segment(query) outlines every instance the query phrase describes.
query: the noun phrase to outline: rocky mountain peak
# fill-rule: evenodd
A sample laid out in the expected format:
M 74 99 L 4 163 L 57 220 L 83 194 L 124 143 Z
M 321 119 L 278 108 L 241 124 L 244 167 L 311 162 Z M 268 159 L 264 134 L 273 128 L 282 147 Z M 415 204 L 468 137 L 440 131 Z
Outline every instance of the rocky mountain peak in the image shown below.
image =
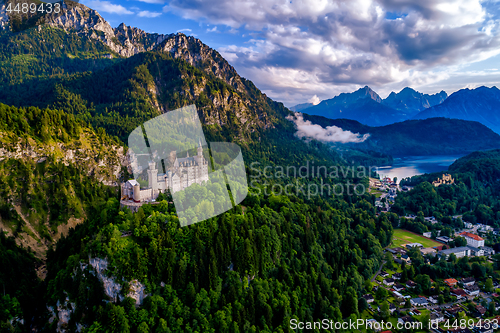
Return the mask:
M 46 17 L 45 23 L 54 27 L 61 28 L 69 32 L 75 32 L 80 35 L 88 36 L 90 38 L 100 40 L 115 52 L 124 57 L 129 57 L 142 52 L 152 50 L 171 35 L 149 34 L 137 28 L 128 27 L 123 23 L 116 28 L 112 28 L 108 22 L 96 11 L 81 4 L 73 3 L 65 9 L 62 13 Z
M 69 32 L 74 32 L 101 41 L 108 46 L 111 50 L 124 57 L 129 57 L 145 51 L 160 50 L 169 54 L 175 59 L 180 58 L 192 65 L 216 76 L 238 90 L 246 89 L 235 69 L 217 52 L 194 37 L 180 33 L 167 35 L 154 33 L 147 33 L 140 29 L 128 26 L 123 23 L 114 28 L 96 11 L 81 4 L 72 4 L 61 14 L 47 18 L 46 23 L 52 26 L 64 29 Z

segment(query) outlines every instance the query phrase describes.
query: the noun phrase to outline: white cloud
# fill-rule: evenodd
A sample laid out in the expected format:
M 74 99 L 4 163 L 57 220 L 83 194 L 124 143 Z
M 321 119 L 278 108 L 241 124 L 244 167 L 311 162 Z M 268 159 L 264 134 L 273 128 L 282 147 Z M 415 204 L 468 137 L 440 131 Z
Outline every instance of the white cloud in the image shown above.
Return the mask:
M 309 102 L 307 103 L 310 103 L 314 105 L 316 105 L 320 103 L 321 102 L 318 96 L 316 95 L 315 95 L 307 101 Z
M 192 30 L 193 29 L 186 28 L 184 29 L 180 29 L 176 31 L 178 32 L 191 32 Z
M 297 131 L 296 135 L 300 138 L 311 138 L 319 141 L 326 142 L 355 143 L 363 142 L 369 138 L 370 134 L 366 134 L 362 135 L 358 133 L 355 134 L 350 131 L 345 131 L 341 128 L 336 126 L 328 126 L 325 128 L 319 125 L 315 124 L 308 120 L 304 120 L 302 113 L 295 113 L 295 116 L 288 116 L 287 119 L 295 123 L 297 127 Z
M 138 14 L 139 18 L 140 17 L 154 18 L 159 16 L 163 14 L 160 12 L 153 12 L 145 10 L 144 11 L 140 11 Z
M 89 7 L 98 11 L 99 12 L 105 12 L 113 14 L 124 15 L 129 15 L 134 13 L 121 5 L 114 4 L 109 1 L 91 0 L 86 0 L 81 2 L 88 7 Z
M 151 4 L 164 4 L 165 2 L 165 0 L 135 0 L 138 1 Z
M 331 98 L 336 94 L 367 85 L 383 93 L 390 89 L 399 90 L 406 85 L 425 88 L 447 80 L 467 64 L 481 61 L 500 54 L 500 15 L 497 4 L 482 0 L 296 0 L 215 0 L 207 3 L 194 0 L 171 0 L 163 9 L 186 18 L 214 25 L 225 25 L 235 29 L 250 31 L 254 37 L 245 47 L 233 45 L 219 48 L 219 52 L 231 62 L 239 72 L 253 81 L 271 97 L 292 105 L 305 102 L 308 96 L 316 95 L 321 99 Z

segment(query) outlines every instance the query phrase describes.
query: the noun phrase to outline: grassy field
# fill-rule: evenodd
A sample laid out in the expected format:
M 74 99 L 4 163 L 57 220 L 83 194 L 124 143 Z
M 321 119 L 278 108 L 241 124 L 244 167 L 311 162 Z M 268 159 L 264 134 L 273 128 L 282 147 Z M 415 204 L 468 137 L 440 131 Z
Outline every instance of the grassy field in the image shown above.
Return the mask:
M 409 243 L 419 243 L 426 247 L 434 247 L 442 245 L 441 243 L 435 241 L 402 229 L 395 229 L 392 241 L 391 247 L 401 247 Z

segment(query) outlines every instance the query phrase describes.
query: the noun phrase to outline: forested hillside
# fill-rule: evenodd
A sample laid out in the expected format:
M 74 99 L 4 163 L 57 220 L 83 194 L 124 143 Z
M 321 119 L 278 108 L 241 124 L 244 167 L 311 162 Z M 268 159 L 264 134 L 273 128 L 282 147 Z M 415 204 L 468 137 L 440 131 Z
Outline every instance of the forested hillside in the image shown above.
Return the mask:
M 371 291 L 370 279 L 384 261 L 383 248 L 389 245 L 399 219 L 395 213 L 377 214 L 374 195 L 352 191 L 354 185 L 368 186 L 369 173 L 359 171 L 358 164 L 365 157 L 381 160 L 391 159 L 386 154 L 365 149 L 339 154 L 325 143 L 297 138 L 295 125 L 286 118 L 292 113 L 280 103 L 271 100 L 251 82 L 239 76 L 221 55 L 200 41 L 180 33 L 169 35 L 149 34 L 123 25 L 113 30 L 97 13 L 77 4 L 77 9 L 48 25 L 14 34 L 6 31 L 0 33 L 1 80 L 0 103 L 0 255 L 0 283 L 6 287 L 0 303 L 0 324 L 3 331 L 85 332 L 290 332 L 289 320 L 296 317 L 299 321 L 357 319 L 368 306 L 362 295 Z M 135 212 L 120 206 L 117 183 L 128 178 L 124 156 L 129 133 L 148 120 L 169 111 L 195 104 L 208 142 L 225 141 L 237 143 L 242 149 L 251 185 L 249 196 L 239 205 L 222 215 L 182 228 L 170 197 L 163 193 L 154 204 L 145 204 Z M 314 165 L 328 168 L 351 167 L 352 173 L 341 175 L 276 176 L 278 169 Z M 473 123 L 465 123 L 465 131 L 481 135 L 475 139 L 487 145 L 498 141 Z M 307 193 L 307 185 L 319 186 L 325 183 L 348 189 L 340 193 Z M 486 201 L 489 192 L 463 180 L 473 191 Z M 446 198 L 431 204 L 442 210 L 450 205 Z M 277 190 L 289 185 L 293 192 L 282 196 Z M 271 177 L 261 172 L 267 166 L 273 170 Z M 407 122 L 403 130 L 419 132 Z M 129 52 L 128 42 L 137 46 L 137 52 Z M 441 123 L 429 129 L 441 128 L 450 133 Z M 436 130 L 432 138 L 441 138 Z
M 332 119 L 304 114 L 304 119 L 308 120 L 323 127 L 330 126 L 336 126 L 354 133 L 370 134 L 369 138 L 361 143 L 335 144 L 340 147 L 346 147 L 383 153 L 395 156 L 412 156 L 458 154 L 480 150 L 500 148 L 500 135 L 478 122 L 444 118 L 432 118 L 421 120 L 411 120 L 378 127 L 372 127 L 364 125 L 354 120 L 346 119 Z
M 86 207 L 93 201 L 106 196 L 108 191 L 103 184 L 115 185 L 119 179 L 124 161 L 124 148 L 114 139 L 105 134 L 103 129 L 95 131 L 73 116 L 60 110 L 40 109 L 36 107 L 16 108 L 0 104 L 0 224 L 5 232 L 16 237 L 18 242 L 36 253 L 39 258 L 44 257 L 47 249 L 63 233 L 67 232 L 67 224 L 74 225 L 83 221 Z
M 382 259 L 382 248 L 390 242 L 392 231 L 391 223 L 386 215 L 376 216 L 374 208 L 365 198 L 358 197 L 352 205 L 341 199 L 305 201 L 293 196 L 268 196 L 252 193 L 242 205 L 221 216 L 181 229 L 172 206 L 165 201 L 156 206 L 144 206 L 135 214 L 118 209 L 118 201 L 111 199 L 90 216 L 89 223 L 78 227 L 75 233 L 59 242 L 56 251 L 49 256 L 48 302 L 53 307 L 58 299 L 61 304 L 74 304 L 69 327 L 74 329 L 76 324 L 90 327 L 90 331 L 145 332 L 256 332 L 289 331 L 289 319 L 294 318 L 305 320 L 328 318 L 335 320 L 358 315 L 361 310 L 358 301 L 367 280 L 378 268 Z M 108 272 L 126 293 L 136 279 L 146 286 L 147 296 L 141 308 L 136 308 L 137 297 L 106 304 L 102 288 L 89 265 L 82 267 L 80 263 L 89 263 L 89 257 L 106 258 Z
M 439 219 L 446 217 L 446 224 L 452 224 L 451 218 L 445 216 L 462 215 L 463 220 L 467 222 L 488 224 L 500 228 L 500 199 L 499 154 L 499 149 L 481 152 L 474 152 L 457 160 L 449 167 L 448 171 L 455 180 L 455 184 L 436 187 L 431 182 L 442 176 L 442 173 L 426 174 L 401 180 L 401 185 L 415 186 L 413 190 L 406 193 L 401 193 L 397 196 L 395 204 L 391 210 L 401 215 L 422 211 L 425 216 L 434 216 Z

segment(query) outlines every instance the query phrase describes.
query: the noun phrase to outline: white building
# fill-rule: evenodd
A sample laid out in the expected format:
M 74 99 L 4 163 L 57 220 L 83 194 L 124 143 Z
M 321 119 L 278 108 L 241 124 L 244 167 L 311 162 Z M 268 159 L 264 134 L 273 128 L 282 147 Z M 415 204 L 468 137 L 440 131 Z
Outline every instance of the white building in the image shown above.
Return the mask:
M 471 250 L 469 247 L 465 246 L 464 247 L 460 247 L 449 249 L 439 251 L 438 254 L 440 257 L 443 256 L 447 259 L 451 254 L 453 254 L 458 258 L 460 258 L 466 256 L 470 256 L 471 254 Z
M 208 174 L 208 163 L 203 154 L 203 149 L 200 142 L 197 151 L 197 155 L 192 157 L 178 158 L 176 157 L 171 170 L 167 170 L 166 173 L 158 173 L 155 162 L 150 162 L 147 172 L 148 176 L 148 187 L 141 189 L 139 183 L 135 180 L 129 180 L 121 185 L 121 195 L 122 201 L 132 201 L 137 203 L 155 200 L 160 193 L 170 190 L 172 194 L 176 192 L 181 191 L 195 183 L 201 184 L 209 179 Z
M 465 238 L 467 242 L 467 245 L 477 248 L 482 247 L 484 247 L 484 239 L 477 235 L 467 232 L 463 232 L 459 234 L 459 235 Z

